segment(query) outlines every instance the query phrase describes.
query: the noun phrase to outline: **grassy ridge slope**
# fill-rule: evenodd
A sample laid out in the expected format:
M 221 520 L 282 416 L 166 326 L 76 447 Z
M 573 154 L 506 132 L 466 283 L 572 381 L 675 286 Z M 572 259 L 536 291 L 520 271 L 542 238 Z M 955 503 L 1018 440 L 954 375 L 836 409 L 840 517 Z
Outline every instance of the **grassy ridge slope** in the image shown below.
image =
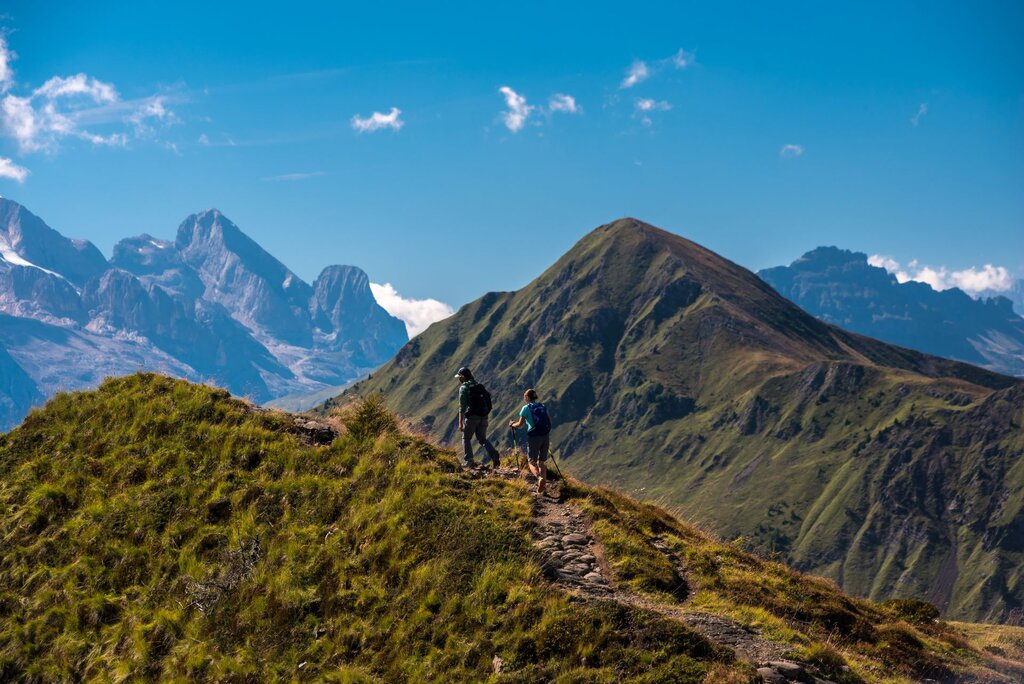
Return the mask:
M 580 601 L 543 580 L 529 539 L 533 499 L 521 483 L 469 478 L 457 469 L 454 455 L 397 429 L 393 418 L 371 402 L 344 416 L 343 434 L 326 447 L 310 444 L 288 415 L 255 410 L 222 391 L 148 374 L 107 381 L 95 392 L 59 395 L 0 441 L 0 678 L 30 680 L 177 678 L 241 681 L 299 677 L 336 681 L 655 682 L 748 682 L 752 669 L 677 621 L 607 601 Z M 877 604 L 843 595 L 829 582 L 805 576 L 712 539 L 658 509 L 607 491 L 566 483 L 566 495 L 588 513 L 608 555 L 615 581 L 662 605 L 677 600 L 663 591 L 667 560 L 651 541 L 656 537 L 685 559 L 695 607 L 753 625 L 838 681 L 909 681 L 928 675 L 944 681 L 1008 681 L 1024 668 L 1016 654 L 979 649 L 963 636 L 970 627 L 979 639 L 1003 639 L 973 625 L 959 628 L 921 618 L 906 606 Z
M 556 419 L 555 442 L 561 445 L 567 468 L 586 482 L 611 485 L 660 504 L 727 537 L 742 536 L 759 549 L 776 552 L 795 566 L 831 577 L 849 591 L 874 598 L 915 597 L 931 599 L 948 615 L 962 619 L 1015 620 L 1024 606 L 1024 589 L 1018 568 L 1024 566 L 1019 530 L 1024 528 L 1024 473 L 1018 459 L 1024 448 L 1022 382 L 964 364 L 889 345 L 824 324 L 785 300 L 754 274 L 689 241 L 634 220 L 626 219 L 597 228 L 533 282 L 515 293 L 489 293 L 412 340 L 385 366 L 347 392 L 350 397 L 382 392 L 393 409 L 441 441 L 454 439 L 453 368 L 468 364 L 488 386 L 497 403 L 496 425 L 517 409 L 523 388 L 537 387 Z

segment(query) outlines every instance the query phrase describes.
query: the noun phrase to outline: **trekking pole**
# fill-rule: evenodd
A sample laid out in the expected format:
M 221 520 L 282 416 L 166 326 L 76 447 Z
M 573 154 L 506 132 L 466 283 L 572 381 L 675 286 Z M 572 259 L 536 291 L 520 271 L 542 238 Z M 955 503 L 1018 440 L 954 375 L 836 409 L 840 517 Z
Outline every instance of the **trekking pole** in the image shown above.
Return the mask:
M 551 457 L 555 470 L 558 475 L 560 480 L 564 482 L 565 479 L 560 470 L 558 466 L 557 462 L 555 458 L 555 450 L 551 448 L 550 453 Z
M 515 438 L 515 432 L 514 428 L 508 427 L 508 433 L 509 439 L 511 443 L 513 455 L 515 462 L 517 470 L 520 474 L 522 470 L 519 464 L 519 457 L 518 459 L 519 452 L 518 445 Z

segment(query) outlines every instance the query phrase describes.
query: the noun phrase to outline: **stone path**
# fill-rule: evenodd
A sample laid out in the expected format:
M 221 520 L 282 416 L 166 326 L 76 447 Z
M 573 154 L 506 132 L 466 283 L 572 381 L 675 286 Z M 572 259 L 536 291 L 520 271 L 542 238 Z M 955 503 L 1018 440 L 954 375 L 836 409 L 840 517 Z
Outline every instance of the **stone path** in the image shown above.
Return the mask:
M 601 565 L 603 553 L 579 510 L 575 506 L 560 503 L 549 495 L 535 495 L 535 522 L 533 537 L 540 556 L 545 577 L 588 597 L 608 598 L 614 592 Z

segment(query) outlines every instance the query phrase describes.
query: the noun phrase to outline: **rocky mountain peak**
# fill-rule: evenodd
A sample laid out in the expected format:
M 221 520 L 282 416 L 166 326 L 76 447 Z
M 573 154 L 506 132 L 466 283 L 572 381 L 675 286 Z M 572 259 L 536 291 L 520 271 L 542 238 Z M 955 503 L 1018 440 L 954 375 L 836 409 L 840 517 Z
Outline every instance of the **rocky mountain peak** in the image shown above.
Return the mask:
M 193 243 L 202 243 L 213 239 L 222 240 L 224 231 L 235 232 L 242 232 L 230 220 L 223 216 L 217 208 L 211 208 L 190 215 L 180 224 L 176 237 L 175 245 L 179 250 L 183 250 Z
M 222 305 L 238 320 L 264 333 L 293 344 L 308 346 L 312 341 L 312 333 L 306 310 L 313 289 L 244 233 L 217 209 L 211 209 L 187 217 L 179 227 L 175 243 L 183 261 L 195 270 L 205 286 L 205 297 Z
M 61 276 L 80 288 L 89 278 L 99 275 L 108 268 L 107 261 L 93 244 L 85 240 L 70 240 L 50 227 L 20 204 L 11 200 L 0 198 L 0 256 L 4 262 L 15 266 L 34 267 Z
M 848 250 L 833 246 L 820 246 L 804 254 L 792 264 L 792 268 L 816 268 L 839 267 L 852 265 L 868 267 L 868 258 L 865 253 Z
M 400 346 L 407 338 L 403 322 L 387 313 L 376 301 L 369 286 L 369 278 L 363 270 L 355 266 L 333 265 L 325 268 L 313 283 L 313 295 L 310 301 L 310 314 L 316 327 L 323 332 L 334 336 L 333 345 L 353 345 L 362 346 L 366 342 L 365 335 L 358 336 L 353 333 L 360 330 L 373 330 L 377 332 L 372 345 L 366 347 L 368 352 L 379 343 Z
M 160 272 L 170 267 L 180 266 L 183 262 L 178 252 L 175 248 L 175 243 L 158 239 L 146 233 L 137 236 L 123 239 L 114 245 L 111 264 L 129 271 L 137 275 Z

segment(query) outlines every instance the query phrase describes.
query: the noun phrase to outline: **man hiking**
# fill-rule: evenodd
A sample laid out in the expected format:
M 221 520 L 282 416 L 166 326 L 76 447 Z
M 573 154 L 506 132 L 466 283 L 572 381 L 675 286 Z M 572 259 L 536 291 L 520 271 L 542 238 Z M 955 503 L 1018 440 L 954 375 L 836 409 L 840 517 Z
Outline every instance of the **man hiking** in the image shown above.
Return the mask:
M 488 415 L 491 409 L 491 400 L 490 395 L 481 383 L 476 382 L 469 367 L 461 367 L 454 376 L 460 381 L 458 428 L 462 433 L 464 453 L 463 466 L 470 468 L 478 465 L 474 459 L 471 439 L 475 435 L 479 443 L 485 447 L 494 468 L 500 467 L 500 454 L 487 438 Z
M 509 427 L 515 429 L 521 428 L 525 424 L 528 428 L 528 449 L 527 460 L 530 470 L 538 480 L 537 491 L 542 494 L 545 492 L 547 471 L 546 462 L 549 453 L 551 421 L 546 408 L 543 404 L 538 402 L 538 393 L 532 388 L 523 393 L 526 403 L 520 410 L 518 420 L 509 422 Z

